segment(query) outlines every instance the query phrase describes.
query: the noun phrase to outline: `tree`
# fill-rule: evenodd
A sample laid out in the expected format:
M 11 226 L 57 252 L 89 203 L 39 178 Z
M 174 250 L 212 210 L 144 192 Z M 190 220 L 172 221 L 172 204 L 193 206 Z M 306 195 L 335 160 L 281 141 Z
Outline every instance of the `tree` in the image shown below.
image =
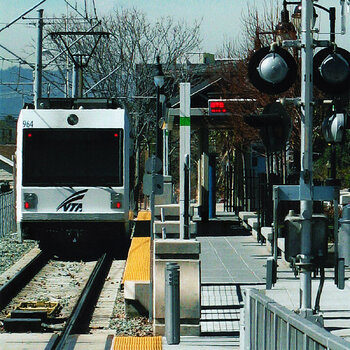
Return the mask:
M 0 143 L 3 144 L 8 144 L 15 143 L 16 125 L 16 119 L 11 115 L 6 115 L 4 119 L 0 120 Z
M 222 163 L 220 168 L 224 171 L 226 163 L 235 164 L 236 187 L 235 185 L 236 206 L 241 206 L 244 195 L 244 179 L 248 179 L 251 167 L 250 160 L 251 146 L 252 142 L 259 142 L 260 139 L 257 130 L 250 127 L 244 122 L 244 116 L 255 113 L 269 103 L 274 101 L 277 98 L 269 96 L 260 92 L 251 85 L 248 80 L 248 73 L 247 69 L 249 60 L 254 51 L 268 45 L 274 38 L 273 30 L 277 17 L 276 4 L 269 6 L 265 3 L 264 11 L 258 11 L 257 6 L 247 6 L 246 12 L 242 14 L 241 21 L 243 30 L 238 39 L 227 41 L 224 43 L 218 55 L 224 60 L 222 65 L 220 74 L 223 78 L 224 82 L 223 87 L 223 97 L 230 99 L 236 99 L 238 102 L 231 102 L 227 107 L 228 111 L 232 114 L 232 124 L 229 131 L 217 133 L 218 143 L 224 146 L 219 147 L 220 157 Z M 225 176 L 219 175 L 222 179 Z
M 134 140 L 133 144 L 135 173 L 135 192 L 134 199 L 137 200 L 139 185 L 141 181 L 141 154 L 150 147 L 155 134 L 155 89 L 153 81 L 153 72 L 156 55 L 160 56 L 166 78 L 165 93 L 169 98 L 176 93 L 179 81 L 189 81 L 191 73 L 185 69 L 185 65 L 176 65 L 183 62 L 189 52 L 197 51 L 200 44 L 199 32 L 200 23 L 196 21 L 189 25 L 183 21 L 176 22 L 173 18 L 169 17 L 159 19 L 153 24 L 149 22 L 145 14 L 137 9 L 118 9 L 113 13 L 101 19 L 98 29 L 110 33 L 109 40 L 101 39 L 89 63 L 84 69 L 84 81 L 85 91 L 89 91 L 85 96 L 116 98 L 122 107 L 127 109 L 130 117 L 132 134 Z M 87 54 L 92 51 L 96 43 L 96 37 L 87 36 L 76 43 L 71 49 L 72 53 Z M 70 19 L 68 31 L 77 31 L 88 30 L 97 23 Z M 57 39 L 53 41 L 45 41 L 45 49 L 56 52 L 64 49 L 63 41 Z M 50 26 L 46 26 L 46 32 L 67 31 L 67 21 L 62 21 Z M 57 61 L 58 71 L 62 79 L 66 79 L 67 71 L 61 67 L 66 67 L 66 58 L 63 54 Z M 67 46 L 78 36 L 65 38 Z

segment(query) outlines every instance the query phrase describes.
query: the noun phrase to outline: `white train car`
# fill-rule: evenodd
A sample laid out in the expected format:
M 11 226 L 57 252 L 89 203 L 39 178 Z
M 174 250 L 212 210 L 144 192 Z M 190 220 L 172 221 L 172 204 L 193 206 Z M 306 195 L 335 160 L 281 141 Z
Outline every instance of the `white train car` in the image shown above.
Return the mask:
M 18 121 L 17 133 L 16 210 L 18 231 L 23 239 L 39 240 L 42 247 L 46 248 L 74 243 L 87 243 L 91 246 L 98 244 L 117 244 L 118 240 L 122 242 L 128 236 L 129 192 L 129 125 L 126 111 L 122 109 L 27 109 L 21 111 Z

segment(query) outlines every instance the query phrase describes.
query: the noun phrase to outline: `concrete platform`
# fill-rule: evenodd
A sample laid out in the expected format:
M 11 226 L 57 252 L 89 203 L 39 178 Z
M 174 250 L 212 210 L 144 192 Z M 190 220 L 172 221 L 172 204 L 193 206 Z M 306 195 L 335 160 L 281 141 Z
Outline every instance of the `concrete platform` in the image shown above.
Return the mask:
M 258 243 L 253 236 L 223 236 L 221 237 L 200 237 L 196 238 L 201 242 L 201 272 L 202 283 L 210 283 L 217 284 L 221 283 L 256 284 L 265 284 L 265 280 L 266 270 L 265 266 L 267 257 L 271 256 L 265 246 Z M 289 271 L 289 267 L 285 264 L 281 264 L 280 269 Z
M 239 349 L 239 337 L 180 337 L 180 344 L 176 345 L 168 345 L 165 338 L 163 338 L 163 342 L 162 347 L 163 350 L 206 350 L 204 349 L 212 350 L 210 349 L 219 350 L 229 349 L 234 350 Z
M 324 319 L 324 328 L 335 335 L 340 336 L 350 342 L 350 300 L 349 296 L 350 292 L 350 283 L 347 279 L 344 290 L 339 290 L 334 283 L 334 279 L 328 277 L 325 282 L 321 296 L 320 305 L 320 313 Z M 290 275 L 279 279 L 273 289 L 265 291 L 265 294 L 269 297 L 273 299 L 278 303 L 286 307 L 291 310 L 298 310 L 300 306 L 299 303 L 300 296 L 299 295 L 300 284 L 299 279 L 294 278 Z M 314 305 L 319 282 L 316 278 L 312 282 L 312 300 L 314 308 Z M 347 269 L 346 275 L 349 276 L 350 271 Z M 327 275 L 331 275 L 331 271 L 329 270 Z
M 56 334 L 48 334 L 16 333 L 9 334 L 0 334 L 0 350 L 43 350 L 50 349 L 54 343 L 57 336 Z
M 251 287 L 265 290 L 266 258 L 271 256 L 270 244 L 260 244 L 254 236 L 223 236 L 221 237 L 198 237 L 202 248 L 201 257 L 201 265 L 202 289 L 204 284 L 215 286 L 227 285 L 231 284 L 240 287 L 238 294 L 243 294 L 245 288 Z M 323 315 L 325 328 L 335 335 L 340 336 L 350 342 L 350 301 L 348 297 L 350 290 L 350 269 L 346 268 L 346 285 L 344 290 L 340 290 L 335 286 L 333 277 L 334 273 L 333 269 L 326 269 L 326 279 L 320 303 L 321 313 Z M 297 310 L 299 306 L 300 294 L 299 296 L 300 283 L 299 278 L 295 277 L 293 272 L 284 260 L 278 259 L 278 280 L 272 290 L 265 291 L 266 295 L 291 310 Z M 313 308 L 320 279 L 314 278 L 312 288 L 313 297 L 312 305 Z M 235 295 L 235 290 L 230 292 L 224 291 L 216 292 L 219 298 L 226 299 Z M 241 218 L 253 225 L 255 222 L 248 213 L 242 213 Z M 233 323 L 234 313 L 226 313 Z M 263 232 L 268 239 L 271 228 Z M 237 305 L 237 301 L 233 299 L 231 305 Z M 202 304 L 207 302 L 202 294 Z M 283 248 L 282 240 L 278 244 Z M 214 293 L 210 298 L 216 298 Z M 202 323 L 204 318 L 202 313 Z

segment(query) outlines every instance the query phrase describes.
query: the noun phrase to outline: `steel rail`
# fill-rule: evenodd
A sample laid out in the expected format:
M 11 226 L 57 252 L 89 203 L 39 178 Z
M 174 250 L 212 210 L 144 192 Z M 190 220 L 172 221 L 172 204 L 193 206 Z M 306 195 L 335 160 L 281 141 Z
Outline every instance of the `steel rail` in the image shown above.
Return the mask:
M 88 281 L 79 298 L 70 317 L 67 322 L 63 331 L 57 338 L 51 350 L 62 350 L 66 345 L 69 335 L 73 334 L 82 333 L 91 317 L 95 304 L 101 291 L 106 277 L 108 273 L 113 260 L 112 256 L 106 253 L 98 260 L 98 261 L 90 276 Z
M 49 259 L 48 255 L 42 252 L 41 252 L 23 268 L 13 276 L 10 280 L 0 287 L 0 310 L 4 308 L 18 293 L 39 271 L 43 266 L 45 266 Z

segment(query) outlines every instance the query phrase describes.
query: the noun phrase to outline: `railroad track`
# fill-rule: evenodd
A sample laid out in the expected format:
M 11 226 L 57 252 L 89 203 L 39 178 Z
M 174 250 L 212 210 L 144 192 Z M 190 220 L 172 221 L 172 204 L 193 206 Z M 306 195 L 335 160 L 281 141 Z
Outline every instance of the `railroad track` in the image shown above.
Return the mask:
M 0 310 L 2 310 L 17 294 L 47 263 L 49 259 L 49 255 L 42 252 L 32 260 L 18 272 L 8 281 L 0 287 Z
M 113 255 L 104 253 L 97 262 L 87 262 L 83 273 L 86 277 L 84 281 L 78 278 L 75 280 L 70 276 L 71 284 L 73 279 L 77 285 L 71 288 L 76 290 L 81 286 L 78 295 L 70 305 L 74 306 L 70 308 L 69 315 L 64 315 L 57 321 L 63 323 L 58 329 L 53 327 L 51 330 L 60 331 L 51 349 L 63 349 L 71 334 L 82 334 L 89 330 L 89 322 L 94 311 L 94 307 L 98 299 L 111 266 L 113 262 Z M 51 276 L 47 277 L 47 273 L 43 275 L 43 270 L 52 271 L 57 274 L 57 270 L 61 270 L 61 275 L 74 274 L 74 273 L 64 271 L 64 268 L 59 268 L 60 264 L 64 265 L 64 263 L 58 261 L 50 262 L 50 256 L 41 253 L 12 278 L 0 288 L 0 303 L 3 317 L 13 309 L 13 305 L 25 298 L 19 296 L 24 293 L 24 297 L 27 295 L 37 295 L 40 297 L 39 289 L 47 289 L 46 293 L 50 293 L 50 286 L 53 288 L 51 281 L 56 278 Z M 68 283 L 64 278 L 57 283 L 62 283 L 63 287 Z M 46 324 L 40 320 L 36 320 L 39 325 Z M 57 296 L 57 291 L 53 291 L 52 294 Z M 24 289 L 29 289 L 29 292 L 25 293 Z M 63 289 L 58 293 L 64 293 Z M 50 327 L 45 330 L 50 331 Z M 46 280 L 47 284 L 43 284 Z M 35 279 L 37 280 L 34 284 Z
M 89 324 L 95 304 L 101 291 L 110 267 L 113 261 L 113 257 L 105 253 L 98 261 L 90 276 L 88 281 L 79 298 L 70 317 L 66 323 L 65 328 L 58 337 L 53 345 L 52 350 L 60 350 L 64 348 L 68 340 L 68 337 L 72 334 L 84 333 Z

